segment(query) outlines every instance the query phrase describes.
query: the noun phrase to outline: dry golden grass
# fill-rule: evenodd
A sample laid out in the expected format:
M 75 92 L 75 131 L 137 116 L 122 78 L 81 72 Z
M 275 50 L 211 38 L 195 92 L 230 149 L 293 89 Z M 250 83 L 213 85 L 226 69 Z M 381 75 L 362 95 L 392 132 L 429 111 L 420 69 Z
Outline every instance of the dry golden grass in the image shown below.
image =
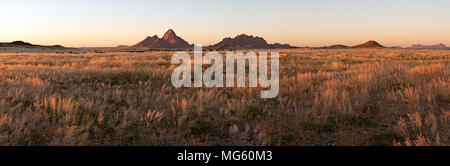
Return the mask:
M 260 99 L 260 88 L 173 88 L 170 82 L 171 71 L 176 67 L 170 64 L 172 52 L 59 54 L 51 53 L 0 53 L 0 145 L 450 145 L 450 51 L 387 49 L 359 49 L 325 50 L 292 49 L 280 50 L 280 93 L 276 99 Z

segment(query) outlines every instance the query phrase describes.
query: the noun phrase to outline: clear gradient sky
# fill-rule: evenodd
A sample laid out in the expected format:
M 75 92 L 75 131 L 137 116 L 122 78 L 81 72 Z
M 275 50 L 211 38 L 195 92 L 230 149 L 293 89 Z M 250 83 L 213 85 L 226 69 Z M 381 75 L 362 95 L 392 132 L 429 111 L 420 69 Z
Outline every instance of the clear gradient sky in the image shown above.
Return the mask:
M 0 42 L 6 42 L 21 40 L 37 44 L 51 45 L 58 44 L 71 47 L 132 45 L 142 40 L 147 36 L 154 35 L 162 36 L 165 31 L 170 28 L 174 29 L 177 34 L 189 42 L 206 45 L 217 43 L 225 37 L 233 37 L 242 33 L 255 35 L 263 37 L 270 43 L 287 43 L 297 46 L 320 46 L 336 44 L 354 45 L 371 40 L 376 40 L 385 46 L 408 46 L 412 44 L 432 44 L 443 43 L 450 46 L 450 0 L 270 0 L 136 0 L 0 0 Z

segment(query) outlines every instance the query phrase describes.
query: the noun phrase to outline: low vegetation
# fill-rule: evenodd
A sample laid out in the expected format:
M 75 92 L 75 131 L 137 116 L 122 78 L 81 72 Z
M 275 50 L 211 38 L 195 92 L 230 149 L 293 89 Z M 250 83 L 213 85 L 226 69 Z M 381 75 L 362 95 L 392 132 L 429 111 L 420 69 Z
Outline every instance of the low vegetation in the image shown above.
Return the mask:
M 280 51 L 280 91 L 278 97 L 273 99 L 260 99 L 260 88 L 175 88 L 171 85 L 170 78 L 172 71 L 176 66 L 170 64 L 170 59 L 173 52 L 59 54 L 55 53 L 0 53 L 0 145 L 403 145 L 450 145 L 450 51 L 438 50 L 371 49 L 338 49 L 334 50 L 316 49 L 289 49 Z

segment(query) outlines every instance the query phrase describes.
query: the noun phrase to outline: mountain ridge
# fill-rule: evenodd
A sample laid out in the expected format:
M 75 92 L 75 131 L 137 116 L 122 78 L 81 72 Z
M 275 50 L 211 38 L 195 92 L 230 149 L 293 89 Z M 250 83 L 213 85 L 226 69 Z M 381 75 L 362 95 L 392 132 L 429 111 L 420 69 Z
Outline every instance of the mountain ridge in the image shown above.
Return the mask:
M 238 35 L 233 38 L 229 37 L 227 37 L 223 39 L 219 43 L 212 45 L 208 46 L 208 48 L 219 49 L 263 49 L 282 48 L 296 48 L 288 44 L 284 44 L 276 43 L 270 44 L 263 38 L 258 36 L 248 35 L 244 33 L 239 35 Z
M 413 46 L 407 47 L 405 48 L 409 49 L 429 49 L 442 50 L 446 50 L 450 49 L 450 47 L 448 47 L 444 44 L 441 43 L 434 45 L 429 45 L 415 44 L 411 45 Z

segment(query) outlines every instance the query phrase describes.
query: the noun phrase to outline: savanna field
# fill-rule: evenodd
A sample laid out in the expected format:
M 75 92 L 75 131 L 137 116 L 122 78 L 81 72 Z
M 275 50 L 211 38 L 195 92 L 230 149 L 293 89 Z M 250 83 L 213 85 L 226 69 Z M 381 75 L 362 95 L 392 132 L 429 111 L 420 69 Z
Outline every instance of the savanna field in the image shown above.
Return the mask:
M 260 99 L 260 88 L 174 88 L 171 83 L 171 74 L 176 66 L 169 63 L 174 52 L 121 53 L 117 52 L 72 54 L 68 53 L 0 53 L 0 145 L 221 145 L 412 145 L 450 145 L 450 51 L 439 50 L 373 49 L 285 49 L 280 51 L 280 89 L 278 97 L 271 99 Z

